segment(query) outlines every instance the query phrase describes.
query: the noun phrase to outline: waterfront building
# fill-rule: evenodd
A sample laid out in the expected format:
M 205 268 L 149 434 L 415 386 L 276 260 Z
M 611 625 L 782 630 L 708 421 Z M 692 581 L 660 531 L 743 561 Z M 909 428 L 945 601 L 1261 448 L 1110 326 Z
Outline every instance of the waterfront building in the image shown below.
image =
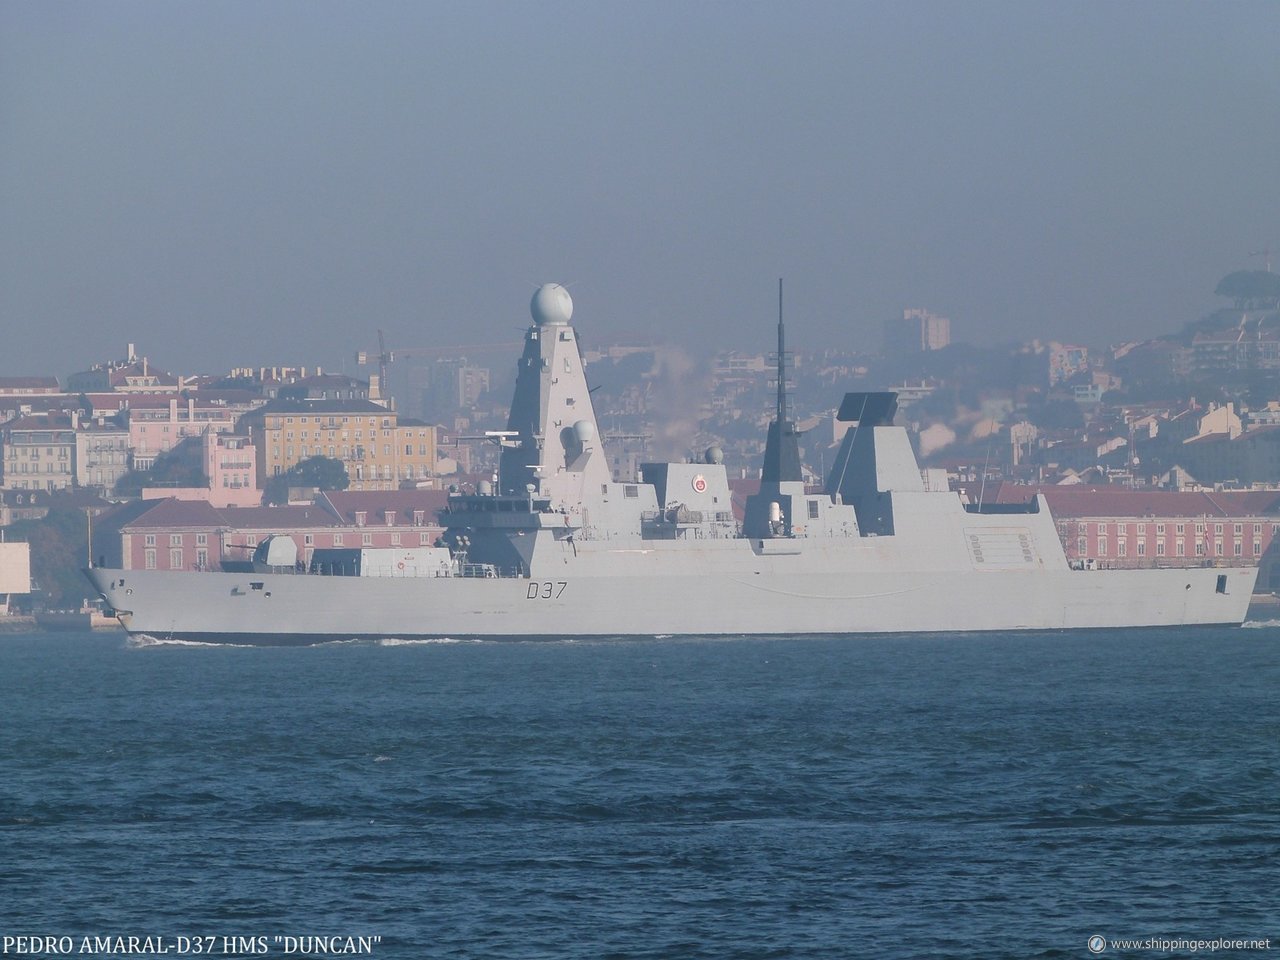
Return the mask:
M 328 532 L 328 542 L 303 542 L 299 554 L 309 562 L 314 548 L 414 548 L 433 546 L 444 531 L 438 518 L 441 511 L 447 507 L 449 493 L 444 490 L 420 489 L 401 489 L 388 491 L 324 491 L 317 494 L 316 506 L 325 509 L 342 524 L 343 530 Z M 334 534 L 342 538 L 335 542 Z
M 426 490 L 398 490 L 394 491 L 336 491 L 320 494 L 314 504 L 279 507 L 245 507 L 221 509 L 208 502 L 170 498 L 129 505 L 97 524 L 95 543 L 103 543 L 101 563 L 132 569 L 201 571 L 221 569 L 225 562 L 242 563 L 251 559 L 254 549 L 269 535 L 286 535 L 294 538 L 300 559 L 308 564 L 315 549 L 350 548 L 414 548 L 433 545 L 442 532 L 436 516 L 447 500 L 447 492 Z
M 25 416 L 42 416 L 50 413 L 65 412 L 75 408 L 78 398 L 58 392 L 40 393 L 0 392 L 0 424 Z
M 182 500 L 203 500 L 216 508 L 258 506 L 261 502 L 262 493 L 256 482 L 256 458 L 254 445 L 250 437 L 216 432 L 210 429 L 199 437 L 189 438 L 183 442 L 197 448 L 201 472 L 207 479 L 207 486 L 197 488 L 145 487 L 142 491 L 143 499 L 151 500 L 175 497 Z
M 31 590 L 30 544 L 26 542 L 5 542 L 0 539 L 0 617 L 10 614 L 10 601 L 12 596 L 29 594 Z
M 105 495 L 113 491 L 117 483 L 131 468 L 131 443 L 129 428 L 120 424 L 113 418 L 100 417 L 92 419 L 80 419 L 75 437 L 75 482 L 79 487 L 92 488 Z
M 1280 563 L 1276 563 L 1274 545 L 1280 544 L 1280 491 L 1197 491 L 1132 490 L 1106 485 L 1024 485 L 1005 482 L 986 488 L 984 500 L 993 503 L 1022 503 L 1039 493 L 1043 494 L 1055 519 L 1068 560 L 1083 566 L 1133 567 L 1262 565 L 1257 590 L 1263 592 L 1280 587 Z
M 221 569 L 224 561 L 251 561 L 254 548 L 268 535 L 286 532 L 307 542 L 339 525 L 329 512 L 315 507 L 246 507 L 219 509 L 207 501 L 168 499 L 138 502 L 140 506 L 103 519 L 95 535 L 95 550 L 101 542 L 100 563 L 131 569 L 197 571 Z
M 68 490 L 73 487 L 76 446 L 76 414 L 55 413 L 44 416 L 22 416 L 5 423 L 0 430 L 0 462 L 3 466 L 0 476 L 0 487 L 10 490 L 40 490 L 49 491 Z
M 134 344 L 129 343 L 125 359 L 96 364 L 88 370 L 72 374 L 68 379 L 66 390 L 72 394 L 99 392 L 114 392 L 138 394 L 176 392 L 183 388 L 182 379 L 168 372 L 153 368 L 147 357 L 138 357 Z
M 0 377 L 0 398 L 60 395 L 61 391 L 56 377 L 48 376 L 29 376 L 25 377 Z
M 277 399 L 241 418 L 241 429 L 251 431 L 256 448 L 257 482 L 261 488 L 271 478 L 283 474 L 310 457 L 323 456 L 343 462 L 352 490 L 392 490 L 403 481 L 418 481 L 434 474 L 437 464 L 435 427 L 418 421 L 400 421 L 397 413 L 369 400 Z
M 423 481 L 439 473 L 439 460 L 437 448 L 437 426 L 415 419 L 400 419 L 396 429 L 397 459 L 395 466 L 395 474 L 402 483 Z
M 23 520 L 38 520 L 46 516 L 55 494 L 49 491 L 13 489 L 13 490 L 0 489 L 0 527 L 5 527 Z
M 1224 323 L 1218 329 L 1198 332 L 1193 336 L 1190 352 L 1189 375 L 1201 379 L 1221 379 L 1227 375 L 1243 372 L 1268 372 L 1280 370 L 1280 330 L 1276 329 L 1274 314 L 1267 312 L 1232 314 L 1230 323 Z
M 273 387 L 275 397 L 280 399 L 363 400 L 376 399 L 370 395 L 370 384 L 366 381 L 339 374 L 326 374 L 318 372 L 312 376 L 302 377 Z
M 130 443 L 134 459 L 134 469 L 149 470 L 159 455 L 171 450 L 185 438 L 199 436 L 207 432 L 233 432 L 236 428 L 235 411 L 222 404 L 200 400 L 194 395 L 183 398 L 176 395 L 165 395 L 153 397 L 131 397 L 127 405 Z

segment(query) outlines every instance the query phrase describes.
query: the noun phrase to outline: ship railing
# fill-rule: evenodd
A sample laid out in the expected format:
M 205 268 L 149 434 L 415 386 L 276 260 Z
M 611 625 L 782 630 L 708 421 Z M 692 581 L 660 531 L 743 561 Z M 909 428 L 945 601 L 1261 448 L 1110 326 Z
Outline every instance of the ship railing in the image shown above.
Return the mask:
M 1244 568 L 1258 566 L 1261 558 L 1235 557 L 1214 557 L 1210 558 L 1182 557 L 1167 557 L 1154 560 L 1148 558 L 1116 557 L 1114 558 L 1067 558 L 1070 568 L 1078 571 L 1156 569 L 1163 570 L 1209 568 Z
M 477 578 L 490 579 L 499 578 L 506 579 L 519 577 L 519 571 L 512 568 L 502 568 L 494 564 L 482 563 L 465 563 L 457 564 L 457 576 L 465 578 Z

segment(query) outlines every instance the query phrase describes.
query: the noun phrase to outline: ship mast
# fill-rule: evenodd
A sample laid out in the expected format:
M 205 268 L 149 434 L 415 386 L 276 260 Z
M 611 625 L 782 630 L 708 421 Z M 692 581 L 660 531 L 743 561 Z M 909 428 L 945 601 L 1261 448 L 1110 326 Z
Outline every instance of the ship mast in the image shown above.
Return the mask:
M 782 278 L 779 282 L 778 352 L 777 357 L 777 394 L 775 419 L 768 429 L 765 454 L 761 477 L 762 483 L 773 483 L 802 480 L 798 443 L 798 432 L 787 416 L 785 332 L 782 307 Z
M 785 335 L 783 317 L 783 280 L 779 277 L 778 286 L 778 327 L 777 334 L 778 338 L 777 357 L 777 403 L 776 418 L 780 423 L 786 419 L 786 404 Z

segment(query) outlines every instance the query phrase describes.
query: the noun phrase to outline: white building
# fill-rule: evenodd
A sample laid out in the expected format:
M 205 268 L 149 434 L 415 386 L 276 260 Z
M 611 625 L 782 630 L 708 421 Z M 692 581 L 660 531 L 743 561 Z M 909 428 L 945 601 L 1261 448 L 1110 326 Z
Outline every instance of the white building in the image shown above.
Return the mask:
M 93 488 L 104 494 L 113 490 L 117 482 L 129 471 L 131 464 L 130 434 L 128 429 L 104 418 L 99 418 L 88 422 L 82 421 L 76 432 L 75 476 L 77 485 L 86 488 Z

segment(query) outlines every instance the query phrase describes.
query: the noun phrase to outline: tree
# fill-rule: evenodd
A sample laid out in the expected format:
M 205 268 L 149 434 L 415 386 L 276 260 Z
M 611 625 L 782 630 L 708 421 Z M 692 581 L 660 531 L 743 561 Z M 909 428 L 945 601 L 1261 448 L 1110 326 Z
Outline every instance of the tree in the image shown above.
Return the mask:
M 1026 418 L 1037 427 L 1050 430 L 1065 429 L 1081 429 L 1085 424 L 1083 414 L 1078 404 L 1070 400 L 1060 399 L 1051 399 L 1040 405 L 1028 407 L 1025 412 Z
M 88 519 L 83 510 L 67 506 L 52 506 L 45 517 L 37 520 L 20 520 L 6 528 L 6 539 L 28 541 L 30 546 L 32 576 L 43 595 L 45 605 L 54 608 L 78 607 L 84 598 L 95 593 L 80 571 L 87 559 Z
M 291 487 L 310 487 L 322 490 L 346 490 L 349 485 L 349 477 L 341 461 L 323 456 L 315 456 L 302 461 L 284 473 L 269 480 L 264 488 L 264 502 L 271 504 L 284 504 L 288 502 L 288 492 Z
M 1227 275 L 1222 279 L 1215 290 L 1215 294 L 1231 298 L 1238 308 L 1274 308 L 1280 304 L 1280 274 L 1274 274 L 1268 271 L 1237 271 Z
M 200 438 L 187 438 L 172 449 L 158 455 L 151 469 L 143 471 L 131 470 L 122 476 L 116 485 L 115 492 L 121 496 L 134 497 L 140 496 L 142 487 L 147 486 L 192 487 L 207 487 L 210 482 L 196 459 L 191 456 L 190 448 L 200 442 Z

